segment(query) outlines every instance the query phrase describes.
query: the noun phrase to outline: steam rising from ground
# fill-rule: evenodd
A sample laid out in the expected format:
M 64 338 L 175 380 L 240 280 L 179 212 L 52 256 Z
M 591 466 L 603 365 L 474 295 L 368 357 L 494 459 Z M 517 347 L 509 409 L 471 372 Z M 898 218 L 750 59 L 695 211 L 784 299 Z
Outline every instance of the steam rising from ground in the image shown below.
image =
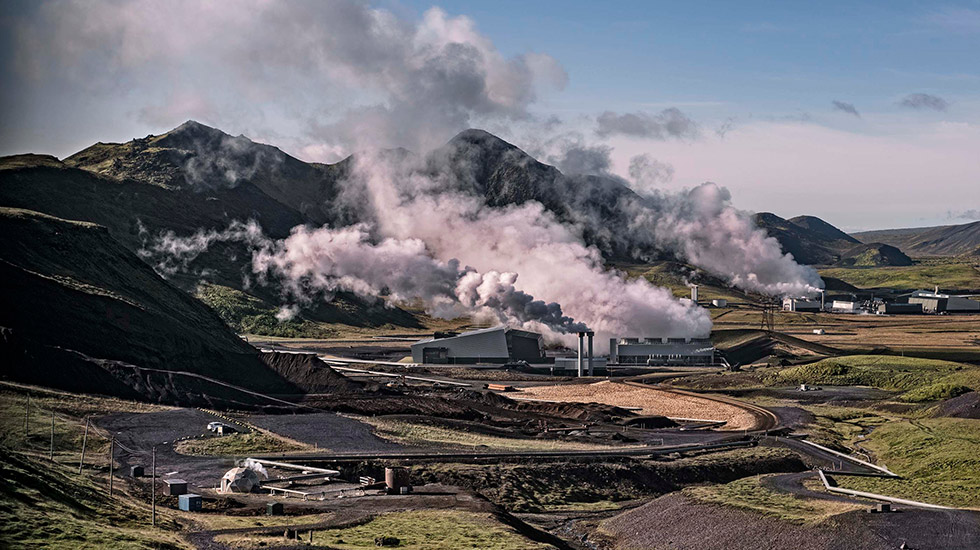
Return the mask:
M 626 280 L 620 273 L 606 269 L 599 249 L 583 244 L 580 229 L 573 225 L 562 224 L 538 202 L 528 201 L 521 205 L 489 207 L 480 196 L 456 190 L 450 170 L 427 172 L 421 169 L 414 159 L 365 154 L 358 158 L 350 184 L 365 187 L 379 235 L 401 239 L 421 239 L 438 259 L 457 258 L 480 271 L 504 270 L 521 274 L 521 287 L 531 294 L 560 303 L 569 315 L 586 321 L 600 336 L 619 335 L 706 336 L 712 324 L 706 310 L 677 301 L 669 290 L 654 286 L 642 279 Z
M 461 267 L 457 259 L 442 261 L 432 258 L 422 240 L 386 238 L 374 243 L 365 224 L 336 229 L 296 226 L 285 240 L 268 239 L 256 222 L 234 222 L 224 231 L 200 231 L 188 237 L 179 237 L 171 232 L 165 233 L 143 252 L 144 258 L 160 260 L 156 267 L 163 274 L 173 274 L 188 267 L 189 263 L 215 243 L 230 242 L 245 244 L 252 252 L 251 268 L 261 284 L 275 283 L 289 303 L 281 308 L 276 318 L 287 321 L 298 313 L 300 304 L 308 305 L 317 299 L 331 300 L 337 291 L 347 291 L 370 300 L 386 295 L 388 304 L 409 305 L 421 299 L 430 315 L 449 319 L 467 315 L 483 320 L 515 325 L 551 333 L 575 332 L 589 330 L 586 325 L 564 315 L 560 304 L 538 300 L 516 287 L 517 273 L 490 270 L 482 274 L 469 267 Z

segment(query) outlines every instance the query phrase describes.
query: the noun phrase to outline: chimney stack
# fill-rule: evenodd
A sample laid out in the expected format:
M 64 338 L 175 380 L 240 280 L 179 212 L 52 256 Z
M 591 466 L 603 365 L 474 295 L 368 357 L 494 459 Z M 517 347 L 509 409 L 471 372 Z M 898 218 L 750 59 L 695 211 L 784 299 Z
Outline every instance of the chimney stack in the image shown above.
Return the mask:
M 825 308 L 825 290 L 821 290 L 820 292 L 821 296 L 821 310 L 822 312 Z
M 698 301 L 698 285 L 694 284 L 695 285 L 691 285 L 691 300 L 696 304 Z
M 584 373 L 583 372 L 583 354 L 584 340 L 585 332 L 579 332 L 578 335 L 579 340 L 578 341 L 577 369 L 577 376 L 582 377 Z
M 594 375 L 593 348 L 593 343 L 594 331 L 587 331 L 588 344 L 588 374 L 590 377 Z

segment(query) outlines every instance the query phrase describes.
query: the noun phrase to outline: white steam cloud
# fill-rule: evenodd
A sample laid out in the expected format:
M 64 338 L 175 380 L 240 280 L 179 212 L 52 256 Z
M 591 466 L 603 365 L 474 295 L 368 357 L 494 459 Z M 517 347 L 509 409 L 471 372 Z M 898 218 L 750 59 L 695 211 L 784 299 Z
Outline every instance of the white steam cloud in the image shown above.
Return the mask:
M 289 304 L 282 306 L 276 316 L 281 321 L 293 318 L 299 311 L 299 304 L 308 305 L 317 299 L 331 300 L 337 291 L 347 291 L 371 301 L 386 295 L 388 305 L 406 305 L 421 300 L 430 315 L 449 319 L 467 315 L 487 320 L 555 333 L 586 331 L 588 326 L 564 315 L 560 304 L 538 300 L 516 287 L 518 274 L 491 270 L 481 274 L 469 267 L 461 267 L 457 259 L 442 261 L 432 258 L 422 240 L 386 238 L 373 243 L 367 225 L 357 225 L 338 229 L 297 226 L 285 240 L 267 239 L 256 222 L 234 222 L 224 231 L 200 231 L 188 237 L 179 237 L 172 233 L 165 233 L 143 252 L 145 258 L 160 258 L 157 269 L 166 274 L 177 273 L 216 242 L 232 242 L 246 244 L 252 251 L 251 267 L 260 284 L 276 284 Z

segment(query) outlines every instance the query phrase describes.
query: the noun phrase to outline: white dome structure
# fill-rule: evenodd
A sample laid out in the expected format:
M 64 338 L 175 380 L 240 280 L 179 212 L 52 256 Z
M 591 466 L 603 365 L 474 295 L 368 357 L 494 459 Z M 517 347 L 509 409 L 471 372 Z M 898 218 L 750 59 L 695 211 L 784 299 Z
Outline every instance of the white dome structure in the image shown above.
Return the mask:
M 221 480 L 219 493 L 249 493 L 260 487 L 260 480 L 258 474 L 253 469 L 242 467 L 236 467 L 225 473 Z

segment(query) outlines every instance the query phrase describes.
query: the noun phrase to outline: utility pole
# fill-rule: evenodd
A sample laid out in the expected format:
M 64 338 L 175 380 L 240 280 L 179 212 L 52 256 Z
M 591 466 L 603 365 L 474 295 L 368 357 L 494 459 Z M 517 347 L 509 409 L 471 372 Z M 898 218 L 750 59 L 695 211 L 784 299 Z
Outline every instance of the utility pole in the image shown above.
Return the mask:
M 87 435 L 89 428 L 89 422 L 90 422 L 88 418 L 86 418 L 86 422 L 85 429 L 83 436 L 83 442 L 81 452 L 81 456 L 79 466 L 79 474 L 81 474 L 84 462 L 87 440 Z
M 51 411 L 51 427 L 50 438 L 49 455 L 49 459 L 53 461 L 54 460 L 53 455 L 54 448 L 55 414 L 53 408 Z
M 156 505 L 155 492 L 156 482 L 155 463 L 156 447 L 152 446 L 151 463 L 151 525 L 156 526 Z
M 114 441 L 114 437 L 111 437 L 110 440 L 109 452 L 108 485 L 108 496 L 111 497 L 113 489 L 113 459 Z

